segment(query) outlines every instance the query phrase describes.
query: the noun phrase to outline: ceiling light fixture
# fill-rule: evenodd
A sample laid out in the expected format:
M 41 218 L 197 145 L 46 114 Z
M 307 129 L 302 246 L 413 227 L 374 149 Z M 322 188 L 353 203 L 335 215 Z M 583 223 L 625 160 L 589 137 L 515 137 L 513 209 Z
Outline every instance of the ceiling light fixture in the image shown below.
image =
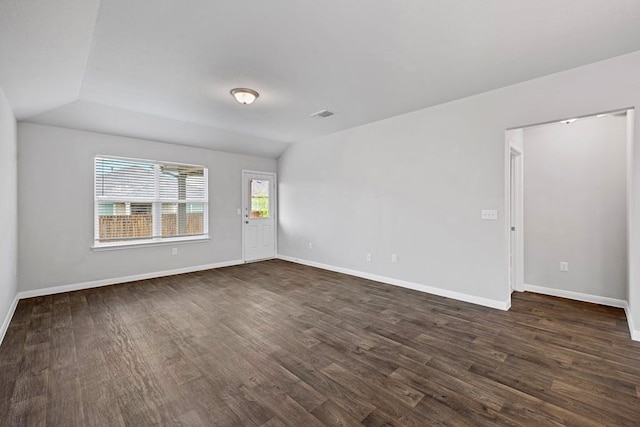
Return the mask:
M 254 90 L 246 88 L 235 88 L 230 91 L 231 95 L 235 98 L 238 103 L 245 105 L 252 104 L 259 96 L 258 92 Z

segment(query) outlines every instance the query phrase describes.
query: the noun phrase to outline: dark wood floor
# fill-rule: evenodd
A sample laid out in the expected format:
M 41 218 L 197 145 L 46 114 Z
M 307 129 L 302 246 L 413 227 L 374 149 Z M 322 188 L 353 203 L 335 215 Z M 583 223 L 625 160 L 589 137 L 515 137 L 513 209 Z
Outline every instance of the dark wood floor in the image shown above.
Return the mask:
M 266 426 L 361 425 L 373 426 L 390 425 L 640 425 L 640 343 L 631 342 L 623 310 L 526 293 L 514 294 L 512 310 L 503 312 L 277 260 L 20 301 L 0 351 L 0 425 L 262 425 Z

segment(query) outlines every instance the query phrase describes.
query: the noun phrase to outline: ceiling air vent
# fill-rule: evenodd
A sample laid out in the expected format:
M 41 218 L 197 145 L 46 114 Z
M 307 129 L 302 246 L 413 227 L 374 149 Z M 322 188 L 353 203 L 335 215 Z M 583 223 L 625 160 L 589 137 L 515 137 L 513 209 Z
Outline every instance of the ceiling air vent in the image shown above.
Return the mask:
M 326 110 L 323 110 L 310 114 L 311 117 L 316 118 L 325 118 L 330 116 L 334 114 L 334 113 L 325 109 Z

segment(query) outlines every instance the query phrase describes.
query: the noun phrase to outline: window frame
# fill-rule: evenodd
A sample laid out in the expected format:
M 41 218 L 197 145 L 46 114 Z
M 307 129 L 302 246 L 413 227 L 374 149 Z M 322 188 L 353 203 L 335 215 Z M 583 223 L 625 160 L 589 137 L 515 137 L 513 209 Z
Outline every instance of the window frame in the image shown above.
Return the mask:
M 248 192 L 249 198 L 249 217 L 253 220 L 270 220 L 273 214 L 272 211 L 272 205 L 271 200 L 272 196 L 271 191 L 271 179 L 250 179 L 249 184 L 249 188 Z M 266 195 L 267 203 L 267 216 L 253 216 L 252 214 L 255 212 L 261 212 L 259 211 L 253 211 L 253 193 L 252 182 L 257 181 L 262 182 L 266 181 L 268 183 L 267 188 L 267 197 Z
M 135 247 L 145 247 L 179 243 L 200 242 L 210 240 L 209 231 L 209 193 L 208 166 L 179 162 L 154 160 L 108 155 L 93 155 L 93 193 L 94 209 L 93 213 L 94 221 L 93 250 L 117 249 Z M 97 195 L 97 165 L 98 159 L 120 160 L 144 163 L 153 165 L 154 177 L 154 194 L 153 198 L 121 197 L 106 197 Z M 115 241 L 100 241 L 100 205 L 106 203 L 151 204 L 152 224 L 152 236 L 147 238 L 132 238 Z M 160 169 L 161 165 L 179 166 L 193 168 L 199 168 L 203 169 L 204 199 L 189 199 L 179 200 L 160 197 Z M 198 203 L 203 205 L 203 233 L 199 234 L 162 237 L 162 204 L 177 204 L 183 203 L 186 205 Z

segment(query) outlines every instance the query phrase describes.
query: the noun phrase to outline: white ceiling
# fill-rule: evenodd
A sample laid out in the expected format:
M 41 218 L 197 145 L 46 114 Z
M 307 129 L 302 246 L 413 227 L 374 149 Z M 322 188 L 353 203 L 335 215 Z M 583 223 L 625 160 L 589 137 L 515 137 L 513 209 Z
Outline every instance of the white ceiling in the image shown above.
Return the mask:
M 640 1 L 636 0 L 393 0 L 269 0 L 188 0 L 109 1 L 85 0 L 0 0 L 0 82 L 19 120 L 266 156 L 277 157 L 288 144 L 593 62 L 640 49 Z M 238 86 L 254 88 L 261 96 L 252 106 L 240 106 L 228 92 Z M 326 119 L 309 118 L 309 114 L 325 108 L 337 113 Z

